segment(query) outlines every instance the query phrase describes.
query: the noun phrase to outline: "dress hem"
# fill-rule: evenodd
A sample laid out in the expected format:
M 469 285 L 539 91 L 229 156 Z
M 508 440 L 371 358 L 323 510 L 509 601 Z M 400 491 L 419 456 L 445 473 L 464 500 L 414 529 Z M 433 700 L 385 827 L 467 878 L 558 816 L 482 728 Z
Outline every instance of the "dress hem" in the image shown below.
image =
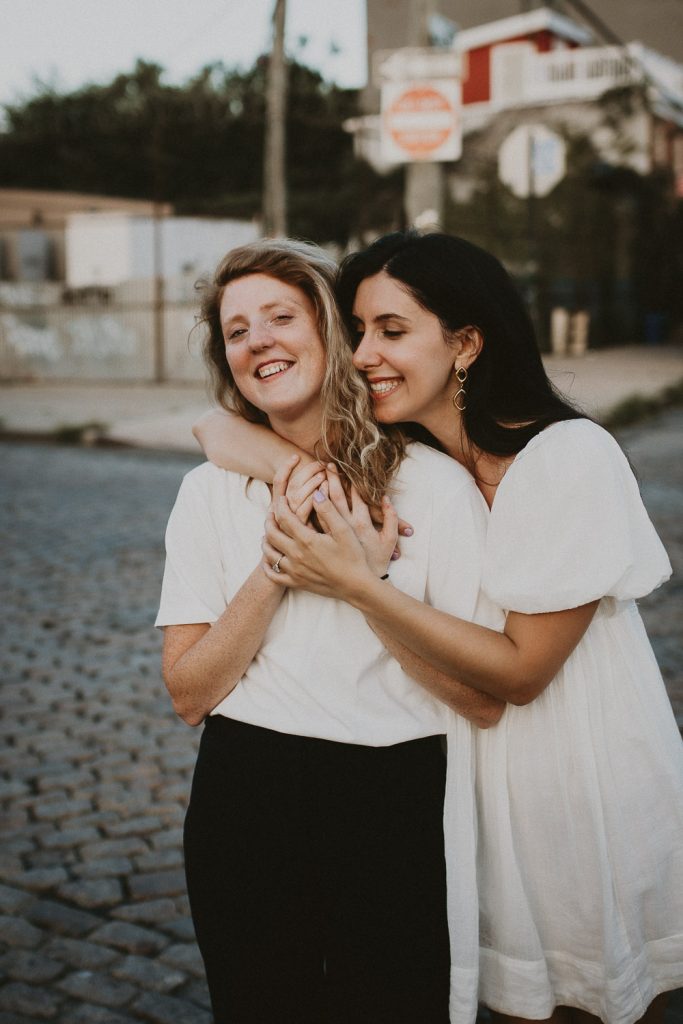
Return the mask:
M 633 1024 L 640 1019 L 657 996 L 683 986 L 683 934 L 647 943 L 615 978 L 606 977 L 603 964 L 576 958 L 560 952 L 547 952 L 542 960 L 524 961 L 505 956 L 488 949 L 481 949 L 481 965 L 479 999 L 488 1008 L 504 1014 L 538 1020 L 547 1019 L 557 1006 L 570 1006 L 593 1014 L 607 1024 Z

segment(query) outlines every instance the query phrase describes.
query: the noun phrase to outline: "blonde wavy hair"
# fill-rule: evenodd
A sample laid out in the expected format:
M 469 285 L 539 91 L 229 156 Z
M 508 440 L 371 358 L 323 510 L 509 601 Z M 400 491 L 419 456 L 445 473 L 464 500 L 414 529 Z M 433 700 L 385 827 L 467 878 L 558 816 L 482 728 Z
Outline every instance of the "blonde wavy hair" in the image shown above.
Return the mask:
M 334 297 L 334 286 L 337 269 L 334 260 L 316 245 L 288 239 L 268 239 L 241 246 L 228 252 L 217 268 L 212 281 L 201 284 L 201 319 L 207 328 L 203 346 L 204 359 L 211 373 L 215 398 L 223 408 L 237 413 L 250 422 L 269 424 L 266 414 L 244 398 L 236 385 L 227 361 L 220 319 L 220 306 L 225 286 L 238 278 L 253 274 L 264 274 L 299 288 L 312 302 L 316 312 L 317 327 L 326 355 L 326 369 L 321 389 L 322 418 L 320 439 L 316 447 L 316 457 L 323 463 L 334 462 L 344 478 L 355 486 L 364 501 L 371 505 L 378 505 L 382 496 L 391 490 L 391 481 L 405 453 L 405 440 L 397 428 L 380 428 L 373 419 L 367 387 L 353 366 L 351 346 Z

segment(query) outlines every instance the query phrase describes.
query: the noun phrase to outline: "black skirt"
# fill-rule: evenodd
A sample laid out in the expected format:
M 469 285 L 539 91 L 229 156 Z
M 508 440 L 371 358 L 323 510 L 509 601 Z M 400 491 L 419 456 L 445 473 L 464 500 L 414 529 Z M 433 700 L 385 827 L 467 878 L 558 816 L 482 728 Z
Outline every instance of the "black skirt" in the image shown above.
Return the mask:
M 198 943 L 204 960 L 216 1024 L 448 1024 L 449 962 L 442 818 L 446 764 L 439 736 L 382 747 L 370 747 L 288 735 L 213 715 L 205 722 L 185 826 L 185 852 L 188 889 Z

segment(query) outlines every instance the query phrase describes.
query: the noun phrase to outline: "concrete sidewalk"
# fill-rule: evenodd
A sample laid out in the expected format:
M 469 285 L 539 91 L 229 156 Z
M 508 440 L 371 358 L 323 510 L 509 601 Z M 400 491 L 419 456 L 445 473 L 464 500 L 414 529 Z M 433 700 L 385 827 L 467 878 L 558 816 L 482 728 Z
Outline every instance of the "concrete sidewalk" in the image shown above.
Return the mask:
M 129 445 L 163 450 L 196 451 L 197 447 L 191 433 L 191 424 L 212 404 L 207 387 L 200 384 L 173 385 L 98 383 L 61 383 L 11 384 L 0 384 L 0 429 L 4 434 L 50 436 L 69 427 L 77 429 L 92 423 L 94 436 Z M 653 397 L 683 379 L 683 347 L 636 347 L 591 351 L 580 357 L 544 357 L 545 368 L 554 384 L 593 416 L 603 420 L 619 404 L 631 396 Z

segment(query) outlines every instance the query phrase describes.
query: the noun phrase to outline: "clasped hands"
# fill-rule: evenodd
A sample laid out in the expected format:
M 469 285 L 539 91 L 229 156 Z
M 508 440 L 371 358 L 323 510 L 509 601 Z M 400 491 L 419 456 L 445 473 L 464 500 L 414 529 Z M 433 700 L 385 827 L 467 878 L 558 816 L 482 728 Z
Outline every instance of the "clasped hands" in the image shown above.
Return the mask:
M 262 567 L 269 579 L 284 587 L 300 588 L 326 596 L 349 598 L 355 589 L 361 591 L 368 582 L 385 574 L 395 552 L 399 531 L 399 522 L 396 512 L 388 498 L 383 499 L 381 509 L 381 525 L 375 525 L 371 511 L 353 486 L 348 501 L 338 473 L 332 463 L 325 469 L 315 462 L 298 467 L 299 457 L 294 454 L 278 471 L 274 478 L 271 508 L 266 519 Z M 309 521 L 314 510 L 322 532 L 318 532 Z M 413 532 L 408 524 L 401 524 L 405 536 Z

